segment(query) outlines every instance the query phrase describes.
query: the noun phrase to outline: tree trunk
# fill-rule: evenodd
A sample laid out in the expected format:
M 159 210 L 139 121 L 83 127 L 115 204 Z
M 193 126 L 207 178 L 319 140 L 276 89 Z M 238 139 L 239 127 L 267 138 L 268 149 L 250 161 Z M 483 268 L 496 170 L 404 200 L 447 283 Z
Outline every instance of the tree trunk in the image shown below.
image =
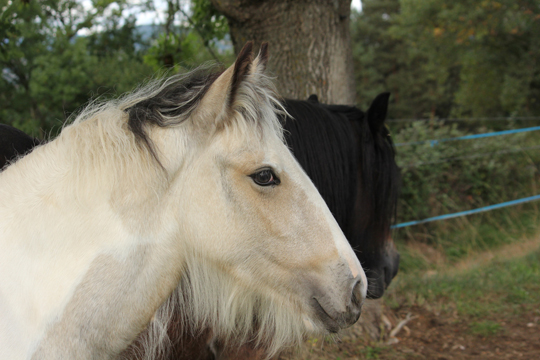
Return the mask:
M 350 9 L 351 0 L 211 0 L 216 9 L 225 15 L 229 22 L 231 36 L 236 52 L 240 50 L 246 41 L 253 40 L 256 48 L 264 41 L 269 42 L 270 58 L 268 68 L 277 78 L 276 84 L 281 95 L 286 98 L 305 99 L 312 94 L 317 94 L 322 102 L 338 104 L 355 104 L 355 89 L 349 27 Z

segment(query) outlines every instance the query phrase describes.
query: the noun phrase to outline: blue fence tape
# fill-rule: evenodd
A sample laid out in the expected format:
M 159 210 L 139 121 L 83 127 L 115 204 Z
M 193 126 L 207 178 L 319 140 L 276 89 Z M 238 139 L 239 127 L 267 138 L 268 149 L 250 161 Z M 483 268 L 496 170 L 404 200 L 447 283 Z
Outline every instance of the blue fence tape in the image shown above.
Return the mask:
M 394 225 L 390 228 L 401 228 L 435 221 L 442 220 L 459 217 L 482 212 L 488 211 L 501 208 L 515 205 L 536 200 L 540 200 L 540 195 L 538 195 L 529 197 L 506 202 L 475 209 L 449 214 L 433 217 L 421 220 L 407 222 Z
M 471 135 L 464 136 L 452 138 L 441 139 L 420 141 L 413 142 L 399 143 L 395 144 L 396 147 L 408 145 L 417 145 L 429 143 L 434 146 L 442 142 L 454 141 L 461 140 L 467 140 L 497 136 L 513 134 L 540 130 L 540 126 L 536 126 L 536 127 L 508 130 L 496 132 L 487 133 Z
M 452 118 L 420 119 L 416 119 L 412 118 L 406 119 L 390 119 L 386 120 L 386 123 L 414 122 L 433 122 L 437 123 L 448 122 L 463 122 L 486 121 L 529 121 L 540 120 L 540 117 L 489 117 L 467 118 Z

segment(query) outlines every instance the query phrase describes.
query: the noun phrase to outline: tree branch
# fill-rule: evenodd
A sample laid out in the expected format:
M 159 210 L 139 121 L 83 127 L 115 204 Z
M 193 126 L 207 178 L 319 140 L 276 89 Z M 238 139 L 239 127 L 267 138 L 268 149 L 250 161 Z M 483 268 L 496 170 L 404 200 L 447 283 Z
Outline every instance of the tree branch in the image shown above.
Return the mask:
M 198 27 L 193 21 L 189 15 L 183 10 L 179 7 L 179 11 L 186 17 L 188 21 L 203 40 L 203 43 L 211 55 L 215 60 L 219 62 L 218 58 L 209 45 L 209 41 L 208 44 L 203 34 Z

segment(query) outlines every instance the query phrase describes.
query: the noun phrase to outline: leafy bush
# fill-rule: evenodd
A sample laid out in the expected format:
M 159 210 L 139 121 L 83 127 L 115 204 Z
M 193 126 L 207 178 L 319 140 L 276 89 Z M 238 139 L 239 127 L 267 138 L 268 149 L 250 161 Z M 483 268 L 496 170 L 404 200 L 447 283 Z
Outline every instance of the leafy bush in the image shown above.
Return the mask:
M 402 172 L 402 194 L 398 208 L 398 222 L 417 220 L 476 208 L 539 194 L 535 186 L 540 175 L 538 165 L 540 160 L 539 145 L 540 133 L 531 132 L 469 140 L 451 141 L 434 143 L 430 142 L 399 146 L 403 143 L 418 142 L 435 139 L 445 139 L 463 136 L 473 133 L 486 133 L 494 130 L 483 126 L 471 126 L 467 123 L 435 121 L 423 122 L 417 121 L 404 126 L 400 123 L 392 123 L 394 140 L 397 145 L 397 162 Z M 438 222 L 415 227 L 412 232 L 427 232 L 433 235 L 443 225 Z

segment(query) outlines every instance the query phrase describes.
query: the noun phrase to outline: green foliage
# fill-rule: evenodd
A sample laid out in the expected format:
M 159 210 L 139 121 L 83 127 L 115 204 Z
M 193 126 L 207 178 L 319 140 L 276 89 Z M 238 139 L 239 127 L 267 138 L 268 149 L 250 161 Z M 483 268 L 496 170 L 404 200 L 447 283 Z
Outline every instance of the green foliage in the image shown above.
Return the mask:
M 507 152 L 537 145 L 539 137 L 537 133 L 531 132 L 481 139 L 443 142 L 433 146 L 429 143 L 397 147 L 397 161 L 402 170 L 403 185 L 400 208 L 398 212 L 400 221 L 410 221 L 498 203 L 536 194 L 535 187 L 540 175 L 539 169 L 535 165 L 540 159 L 535 148 L 528 150 Z M 450 123 L 436 122 L 416 122 L 397 131 L 395 138 L 396 143 L 414 142 L 423 140 L 452 138 L 470 134 L 471 130 L 463 125 L 459 126 L 456 122 Z M 483 126 L 477 126 L 472 130 L 476 133 L 493 131 Z M 510 123 L 505 126 L 510 127 L 515 124 Z
M 513 0 L 484 1 L 452 0 L 437 0 L 423 1 L 401 0 L 401 13 L 396 25 L 392 30 L 395 35 L 418 48 L 431 66 L 435 66 L 450 75 L 452 71 L 457 74 L 455 96 L 449 116 L 475 116 L 528 115 L 537 114 L 540 109 L 537 103 L 539 86 L 537 58 L 540 54 L 540 3 L 536 0 L 517 1 Z
M 446 116 L 450 106 L 453 92 L 452 83 L 448 81 L 449 75 L 445 69 L 430 63 L 427 55 L 420 51 L 415 43 L 416 39 L 409 39 L 398 26 L 401 17 L 400 12 L 401 6 L 399 0 L 364 0 L 361 13 L 353 13 L 351 24 L 351 33 L 354 61 L 356 70 L 357 100 L 361 107 L 365 109 L 377 94 L 389 90 L 392 94 L 389 112 L 389 118 L 428 118 Z
M 210 41 L 215 39 L 220 40 L 224 38 L 229 32 L 228 24 L 225 16 L 220 13 L 215 9 L 210 0 L 192 0 L 192 20 L 200 33 L 205 45 L 209 45 Z
M 366 360 L 367 359 L 379 359 L 381 354 L 383 350 L 383 348 L 375 346 L 376 347 L 368 346 L 367 346 L 361 351 L 364 355 Z
M 158 73 L 162 74 L 170 72 L 179 72 L 188 70 L 198 66 L 203 63 L 210 61 L 216 61 L 213 54 L 207 50 L 213 45 L 205 46 L 202 38 L 195 32 L 186 30 L 183 34 L 175 32 L 168 33 L 161 33 L 144 56 L 144 62 L 153 68 Z M 224 54 L 219 60 L 227 61 L 229 54 Z
M 179 1 L 168 0 L 168 7 L 167 18 L 164 28 L 164 32 L 157 37 L 144 57 L 145 63 L 149 65 L 156 71 L 162 73 L 171 71 L 176 72 L 186 68 L 192 68 L 204 62 L 211 60 L 222 62 L 230 62 L 230 54 L 222 54 L 217 51 L 217 42 L 224 39 L 228 32 L 228 27 L 225 17 L 217 12 L 209 0 L 195 0 L 191 2 L 192 14 L 185 13 Z M 179 24 L 174 23 L 177 18 L 181 19 Z
M 174 33 L 162 33 L 154 42 L 152 46 L 144 56 L 144 60 L 146 64 L 150 65 L 153 69 L 157 71 L 164 68 L 170 68 L 172 67 L 177 68 L 179 65 L 175 63 L 175 56 L 177 59 L 182 49 L 182 40 L 180 36 Z
M 351 29 L 357 84 L 358 102 L 365 107 L 376 94 L 383 91 L 389 91 L 393 94 L 389 117 L 400 118 L 444 118 L 449 117 L 522 116 L 537 115 L 540 111 L 539 99 L 540 81 L 537 60 L 540 56 L 540 2 L 536 0 L 501 0 L 497 1 L 485 0 L 432 0 L 419 2 L 412 0 L 364 0 L 362 13 L 352 15 Z
M 80 2 L 72 0 L 50 0 L 45 2 L 30 1 L 27 5 L 20 1 L 11 1 L 2 14 L 0 22 L 4 40 L 0 44 L 0 62 L 3 72 L 0 82 L 0 117 L 2 122 L 11 124 L 37 136 L 43 136 L 58 128 L 70 114 L 87 102 L 90 97 L 113 91 L 128 91 L 153 71 L 142 63 L 142 59 L 137 48 L 137 38 L 134 32 L 134 19 L 121 19 L 122 11 L 126 5 L 124 1 L 101 0 L 93 2 L 90 10 L 85 9 Z M 80 31 L 90 32 L 97 25 L 105 29 L 100 33 L 93 32 L 90 36 L 78 36 Z
M 538 144 L 540 137 L 537 131 L 482 139 L 441 142 L 433 146 L 429 143 L 397 147 L 397 161 L 402 173 L 402 192 L 398 205 L 398 216 L 397 223 L 428 218 L 487 206 L 538 194 L 537 185 L 540 179 Z M 538 217 L 537 204 L 531 203 L 453 219 L 422 224 L 395 230 L 393 235 L 396 240 L 420 242 L 436 249 L 447 261 L 457 261 L 476 252 L 492 249 L 524 236 L 533 236 L 537 230 Z M 432 139 L 446 139 L 474 133 L 481 133 L 495 130 L 483 126 L 483 122 L 452 122 L 431 121 L 407 123 L 391 123 L 396 143 L 414 142 Z M 402 254 L 401 270 L 405 271 L 428 270 L 433 264 L 433 259 L 404 247 Z M 513 122 L 498 122 L 497 127 L 506 129 L 517 125 Z
M 185 13 L 179 1 L 167 1 L 169 6 L 166 24 L 146 27 L 143 34 L 137 27 L 132 3 L 125 0 L 93 0 L 84 7 L 81 0 L 48 0 L 39 2 L 9 1 L 3 8 L 0 17 L 0 64 L 3 70 L 0 79 L 0 120 L 4 123 L 11 124 L 33 135 L 43 137 L 58 130 L 67 118 L 91 98 L 113 96 L 130 90 L 150 76 L 167 72 L 185 71 L 209 60 L 231 61 L 231 53 L 218 53 L 215 49 L 215 41 L 224 38 L 228 30 L 225 18 L 217 13 L 209 1 L 192 1 L 193 15 Z M 143 1 L 136 8 L 148 9 L 153 7 L 152 1 Z

